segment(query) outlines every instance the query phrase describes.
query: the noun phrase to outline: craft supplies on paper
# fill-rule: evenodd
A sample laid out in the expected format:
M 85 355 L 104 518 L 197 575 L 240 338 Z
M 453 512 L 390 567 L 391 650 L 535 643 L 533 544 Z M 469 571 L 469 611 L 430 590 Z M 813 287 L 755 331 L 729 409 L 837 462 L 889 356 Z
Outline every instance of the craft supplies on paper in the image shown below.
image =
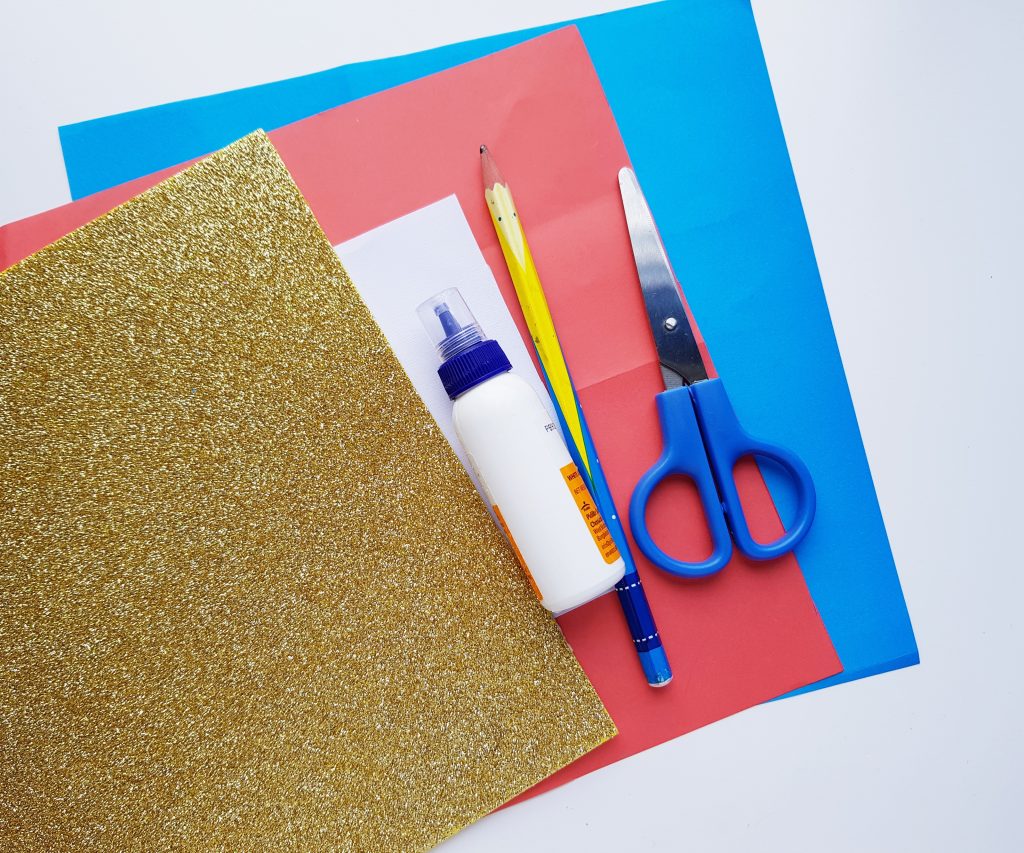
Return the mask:
M 559 615 L 610 591 L 621 578 L 625 567 L 604 520 L 537 392 L 510 371 L 511 366 L 499 343 L 486 337 L 456 288 L 447 290 L 420 304 L 417 312 L 442 361 L 438 374 L 453 403 L 453 424 L 491 507 L 543 606 Z
M 472 63 L 346 105 L 274 132 L 271 138 L 331 241 L 339 244 L 455 191 L 507 305 L 518 315 L 517 298 L 482 196 L 478 146 L 484 139 L 501 153 L 503 169 L 516 176 L 516 191 L 561 344 L 617 506 L 625 507 L 635 482 L 661 451 L 654 401 L 661 378 L 635 276 L 635 270 L 615 175 L 628 158 L 594 68 L 577 33 L 568 28 Z M 668 689 L 652 690 L 636 673 L 636 656 L 617 601 L 606 595 L 559 618 L 559 625 L 619 728 L 619 735 L 530 790 L 533 794 L 840 670 L 839 663 L 794 557 L 782 557 L 767 570 L 736 554 L 728 571 L 692 585 L 663 575 L 634 551 L 649 596 L 656 607 L 662 638 L 677 675 Z M 71 225 L 87 212 L 100 213 L 160 178 L 153 177 L 0 230 L 0 251 L 17 252 Z M 699 543 L 707 531 L 698 505 L 680 510 L 670 499 L 671 513 L 651 526 L 660 543 Z M 744 506 L 771 533 L 780 527 L 777 515 L 755 465 L 738 470 Z M 754 429 L 762 431 L 762 419 L 751 419 L 737 398 L 733 364 L 728 377 L 739 414 Z M 727 292 L 747 277 L 730 274 L 727 281 L 715 280 L 716 287 Z M 731 261 L 763 247 L 759 239 L 728 255 Z M 416 127 L 416 158 L 408 157 L 409 127 Z M 820 515 L 805 545 L 820 534 Z M 509 104 L 515 104 L 516 126 L 509 123 Z M 505 93 L 500 101 L 489 94 L 500 89 Z
M 637 483 L 630 502 L 630 524 L 639 547 L 657 567 L 681 577 L 699 578 L 721 570 L 731 560 L 733 539 L 745 555 L 758 560 L 770 560 L 792 551 L 808 532 L 815 512 L 815 491 L 811 476 L 802 460 L 786 448 L 754 438 L 739 424 L 721 378 L 710 378 L 675 278 L 648 206 L 632 170 L 624 167 L 619 173 L 620 192 L 650 328 L 657 351 L 665 389 L 655 397 L 665 446 L 659 458 Z M 660 548 L 647 531 L 646 512 L 654 490 L 672 476 L 687 477 L 695 484 L 711 534 L 714 549 L 709 557 L 693 563 L 675 559 Z M 756 457 L 771 460 L 789 474 L 798 492 L 796 518 L 788 529 L 771 543 L 758 542 L 752 537 L 732 474 L 740 459 Z
M 843 672 L 811 685 L 817 688 L 917 663 L 917 648 L 857 424 L 750 4 L 704 0 L 667 0 L 576 20 L 635 169 L 643 181 L 670 256 L 686 259 L 687 299 L 715 346 L 715 364 L 728 378 L 731 399 L 744 422 L 794 449 L 815 473 L 818 507 L 813 530 L 799 547 L 800 564 L 813 598 L 843 664 Z M 257 127 L 278 127 L 523 42 L 564 25 L 553 25 L 445 46 L 415 54 L 348 65 L 288 80 L 162 105 L 62 127 L 61 142 L 72 193 L 75 199 L 206 153 Z M 486 141 L 500 148 L 507 168 L 516 168 L 516 189 L 529 199 L 534 250 L 539 254 L 554 211 L 543 186 L 524 186 L 505 139 L 527 131 L 517 110 L 529 97 L 515 71 L 490 86 L 509 95 L 500 104 L 505 120 L 460 136 L 458 146 Z M 110 204 L 101 198 L 71 210 L 56 211 L 0 235 L 0 266 L 6 249 L 9 263 Z M 410 193 L 403 206 L 362 220 L 353 230 L 331 234 L 338 241 L 446 194 L 435 189 L 433 195 Z M 576 219 L 583 228 L 594 214 L 587 199 L 580 199 Z M 574 365 L 576 349 L 556 311 L 567 357 Z M 542 123 L 529 126 L 540 152 L 550 136 Z M 638 363 L 619 351 L 621 369 Z M 767 372 L 788 377 L 786 383 L 773 382 Z M 573 371 L 578 387 L 591 379 Z M 559 85 L 566 98 L 562 108 L 577 101 Z M 429 125 L 430 107 L 417 114 Z M 791 508 L 780 491 L 784 515 Z M 550 190 L 565 184 L 555 175 Z M 771 316 L 770 335 L 763 319 Z
M 543 375 L 554 400 L 565 439 L 590 492 L 595 498 L 625 565 L 623 577 L 615 587 L 643 673 L 652 687 L 665 687 L 672 681 L 672 670 L 606 479 L 561 348 L 543 289 L 511 191 L 486 146 L 480 148 L 485 199 Z
M 615 727 L 549 614 L 538 604 L 510 549 L 378 328 L 270 142 L 257 133 L 140 195 L 0 274 L 0 400 L 0 540 L 0 670 L 0 791 L 3 849 L 280 849 L 336 845 L 359 850 L 425 850 L 614 735 Z

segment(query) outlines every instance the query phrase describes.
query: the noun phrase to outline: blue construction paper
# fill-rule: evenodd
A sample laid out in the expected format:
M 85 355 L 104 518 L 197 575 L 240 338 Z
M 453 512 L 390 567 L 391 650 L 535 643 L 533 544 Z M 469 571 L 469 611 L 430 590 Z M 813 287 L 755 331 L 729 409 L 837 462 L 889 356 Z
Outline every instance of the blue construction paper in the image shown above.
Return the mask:
M 816 480 L 819 510 L 812 530 L 797 552 L 808 586 L 845 669 L 805 691 L 918 663 L 918 651 L 868 467 L 751 9 L 743 0 L 674 0 L 574 21 L 584 38 L 688 299 L 742 421 L 756 434 L 791 447 L 804 458 Z M 156 107 L 62 127 L 60 133 L 72 193 L 76 198 L 218 149 L 258 127 L 272 129 L 338 105 L 481 56 L 553 29 L 543 27 L 444 47 L 412 55 L 350 65 L 294 79 Z M 784 483 L 769 468 L 764 471 L 783 518 L 793 509 Z

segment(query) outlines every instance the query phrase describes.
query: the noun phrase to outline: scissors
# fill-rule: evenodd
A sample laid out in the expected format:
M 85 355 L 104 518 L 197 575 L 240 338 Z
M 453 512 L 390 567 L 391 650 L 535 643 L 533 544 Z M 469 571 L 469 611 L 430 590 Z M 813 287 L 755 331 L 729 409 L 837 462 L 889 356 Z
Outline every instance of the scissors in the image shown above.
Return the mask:
M 634 539 L 644 555 L 662 570 L 681 577 L 702 577 L 718 572 L 731 560 L 734 542 L 741 552 L 755 560 L 770 560 L 793 550 L 808 532 L 815 513 L 815 491 L 810 472 L 798 456 L 786 448 L 753 438 L 739 423 L 721 378 L 710 379 L 683 304 L 681 294 L 647 203 L 632 170 L 624 167 L 619 173 L 620 189 L 640 284 L 666 390 L 655 397 L 663 438 L 663 453 L 638 482 L 631 497 L 629 516 Z M 651 538 L 646 523 L 647 504 L 656 486 L 672 475 L 688 477 L 696 485 L 713 542 L 713 553 L 701 562 L 684 562 L 667 555 Z M 765 544 L 754 541 L 746 520 L 733 475 L 734 465 L 744 456 L 769 457 L 785 469 L 797 488 L 796 519 L 778 540 Z

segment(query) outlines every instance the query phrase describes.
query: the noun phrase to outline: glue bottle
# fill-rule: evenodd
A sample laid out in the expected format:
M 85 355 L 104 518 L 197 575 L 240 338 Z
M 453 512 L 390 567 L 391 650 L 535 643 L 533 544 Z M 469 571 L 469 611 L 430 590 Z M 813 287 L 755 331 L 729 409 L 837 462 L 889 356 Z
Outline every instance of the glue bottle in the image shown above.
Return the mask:
M 487 339 L 456 288 L 443 291 L 420 305 L 417 312 L 442 361 L 438 374 L 452 401 L 454 427 L 498 522 L 508 538 L 542 605 L 556 614 L 568 611 L 612 590 L 624 573 L 624 565 L 609 531 L 567 449 L 560 432 L 536 392 L 523 379 L 511 373 L 511 364 L 497 341 Z

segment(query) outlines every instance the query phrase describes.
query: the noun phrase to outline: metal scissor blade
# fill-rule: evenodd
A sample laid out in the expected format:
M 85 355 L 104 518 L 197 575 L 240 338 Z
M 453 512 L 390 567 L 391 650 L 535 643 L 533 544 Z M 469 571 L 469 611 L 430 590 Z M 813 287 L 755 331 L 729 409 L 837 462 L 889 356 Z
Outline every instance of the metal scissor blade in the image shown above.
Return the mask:
M 649 321 L 667 390 L 709 378 L 684 308 L 680 292 L 645 198 L 631 168 L 622 168 L 619 173 L 619 183 L 632 247 Z

